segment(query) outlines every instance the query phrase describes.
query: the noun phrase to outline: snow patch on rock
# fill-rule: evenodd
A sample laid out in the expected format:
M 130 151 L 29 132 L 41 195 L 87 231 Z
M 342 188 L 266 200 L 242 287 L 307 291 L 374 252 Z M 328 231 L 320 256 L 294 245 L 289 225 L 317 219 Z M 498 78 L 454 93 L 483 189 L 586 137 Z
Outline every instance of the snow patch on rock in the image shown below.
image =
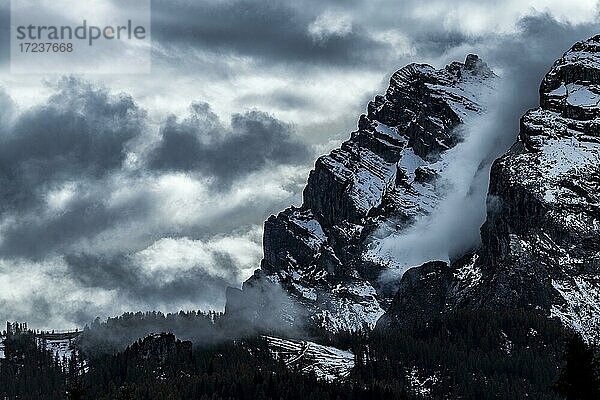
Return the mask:
M 556 281 L 552 281 L 552 285 L 560 294 L 565 301 L 565 304 L 557 304 L 552 307 L 551 312 L 551 317 L 557 317 L 567 326 L 571 327 L 574 331 L 579 332 L 586 341 L 590 343 L 600 343 L 600 282 L 596 279 L 592 279 L 581 277 L 576 277 L 571 280 Z
M 338 349 L 334 347 L 320 345 L 313 342 L 279 338 L 270 336 L 263 336 L 267 341 L 268 346 L 271 353 L 276 359 L 281 360 L 288 366 L 299 366 L 302 371 L 314 373 L 320 379 L 327 381 L 332 381 L 347 378 L 354 366 L 354 356 L 352 352 Z

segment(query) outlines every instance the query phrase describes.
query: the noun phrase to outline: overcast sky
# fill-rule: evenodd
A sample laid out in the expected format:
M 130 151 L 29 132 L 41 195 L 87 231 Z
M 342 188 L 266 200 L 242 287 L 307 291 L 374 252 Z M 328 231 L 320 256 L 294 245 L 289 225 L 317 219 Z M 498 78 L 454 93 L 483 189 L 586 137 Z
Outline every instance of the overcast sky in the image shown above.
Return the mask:
M 315 158 L 347 139 L 370 98 L 384 91 L 391 73 L 413 60 L 441 67 L 472 52 L 479 54 L 503 79 L 519 83 L 511 86 L 512 106 L 502 117 L 507 131 L 516 137 L 519 115 L 536 104 L 537 87 L 546 70 L 572 43 L 600 32 L 596 0 L 485 1 L 301 0 L 297 1 L 167 0 L 152 2 L 153 67 L 150 75 L 10 75 L 9 70 L 9 1 L 0 0 L 0 320 L 28 321 L 32 327 L 66 328 L 84 324 L 98 315 L 103 317 L 136 310 L 223 309 L 225 286 L 238 285 L 259 266 L 263 219 L 292 204 L 299 204 L 302 189 Z

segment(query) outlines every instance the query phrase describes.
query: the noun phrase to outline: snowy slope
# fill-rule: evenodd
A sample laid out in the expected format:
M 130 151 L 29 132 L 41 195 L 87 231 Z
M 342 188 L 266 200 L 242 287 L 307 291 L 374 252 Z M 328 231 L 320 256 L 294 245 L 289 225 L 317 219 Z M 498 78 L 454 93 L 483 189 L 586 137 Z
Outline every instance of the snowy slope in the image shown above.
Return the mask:
M 81 332 L 75 332 L 54 333 L 46 332 L 42 332 L 36 336 L 36 341 L 40 347 L 52 352 L 55 358 L 58 358 L 61 362 L 66 363 L 74 355 L 79 355 L 78 351 L 75 345 L 76 344 L 76 340 L 80 333 Z
M 77 353 L 77 350 L 73 346 L 73 340 L 69 339 L 53 340 L 45 340 L 38 337 L 38 342 L 40 346 L 45 348 L 53 353 L 54 357 L 58 357 L 59 360 L 70 359 L 72 355 Z
M 37 334 L 35 339 L 38 347 L 44 349 L 51 351 L 54 357 L 58 357 L 59 361 L 69 360 L 71 356 L 79 353 L 75 346 L 76 337 L 80 334 L 77 332 L 70 332 L 61 334 L 43 333 Z M 5 336 L 0 335 L 0 359 L 5 358 L 4 343 Z
M 293 303 L 283 302 L 285 309 L 277 313 L 285 316 L 286 324 L 302 327 L 307 324 L 330 331 L 369 329 L 375 325 L 394 295 L 392 288 L 382 286 L 378 278 L 386 270 L 406 263 L 402 260 L 395 260 L 380 250 L 380 241 L 404 231 L 435 210 L 443 193 L 439 178 L 449 163 L 444 157 L 445 152 L 457 146 L 462 140 L 460 128 L 485 111 L 484 100 L 493 93 L 497 78 L 477 56 L 469 55 L 464 63 L 455 62 L 440 70 L 424 64 L 410 64 L 393 74 L 387 91 L 369 103 L 366 114 L 360 117 L 357 130 L 337 149 L 317 160 L 304 190 L 302 206 L 289 208 L 265 221 L 264 240 L 264 257 L 260 270 L 244 284 L 242 292 L 229 290 L 227 309 L 259 325 L 272 320 L 273 302 L 265 299 L 274 293 L 273 285 L 280 287 Z
M 346 378 L 354 366 L 354 356 L 351 352 L 338 349 L 334 347 L 320 345 L 312 342 L 277 338 L 278 337 L 265 336 L 270 350 L 273 356 L 278 359 L 284 361 L 286 365 L 293 366 L 300 366 L 303 371 L 314 373 L 318 378 L 329 381 Z

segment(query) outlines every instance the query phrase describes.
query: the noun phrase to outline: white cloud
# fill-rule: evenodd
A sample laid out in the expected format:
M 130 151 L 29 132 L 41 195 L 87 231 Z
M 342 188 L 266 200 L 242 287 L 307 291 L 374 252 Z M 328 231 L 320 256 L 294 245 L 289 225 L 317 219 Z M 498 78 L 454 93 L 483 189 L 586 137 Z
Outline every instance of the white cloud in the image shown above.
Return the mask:
M 48 207 L 50 212 L 59 212 L 64 211 L 70 202 L 76 195 L 77 185 L 73 182 L 64 182 L 66 183 L 61 183 L 59 187 L 50 190 L 46 195 L 46 199 Z
M 38 329 L 73 328 L 92 320 L 95 316 L 108 317 L 135 310 L 157 310 L 165 312 L 194 309 L 217 310 L 224 308 L 223 297 L 207 297 L 200 287 L 195 300 L 188 298 L 157 299 L 151 289 L 142 296 L 131 296 L 118 287 L 113 289 L 92 285 L 83 285 L 77 274 L 60 255 L 40 261 L 20 259 L 0 259 L 0 319 L 15 321 L 28 321 L 31 327 Z M 175 282 L 182 274 L 189 273 L 223 278 L 232 285 L 240 285 L 243 280 L 247 279 L 258 266 L 262 253 L 262 226 L 255 226 L 245 232 L 235 233 L 229 236 L 218 236 L 202 240 L 166 237 L 158 240 L 146 248 L 131 255 L 122 267 L 136 269 L 139 274 L 140 283 L 158 287 Z M 221 255 L 227 255 L 232 263 L 229 269 L 223 269 Z M 102 274 L 101 266 L 90 265 L 97 273 Z
M 440 0 L 425 2 L 416 2 L 406 7 L 406 12 L 418 20 L 430 24 L 442 23 L 444 28 L 461 32 L 470 35 L 497 33 L 516 33 L 519 18 L 533 13 L 548 12 L 555 16 L 560 21 L 575 24 L 595 21 L 596 15 L 597 0 L 586 0 L 567 2 L 560 0 L 536 0 L 524 1 L 520 0 L 494 1 L 467 0 L 455 2 L 449 2 Z
M 333 36 L 343 37 L 352 32 L 352 21 L 351 17 L 338 11 L 328 10 L 318 16 L 308 27 L 309 34 L 316 40 L 321 41 Z
M 117 291 L 95 288 L 86 288 L 70 277 L 67 266 L 62 258 L 57 257 L 38 262 L 34 262 L 17 259 L 0 259 L 0 307 L 3 320 L 22 321 L 29 322 L 32 328 L 41 329 L 65 329 L 77 327 L 76 316 L 77 312 L 109 314 L 125 312 L 132 304 L 119 297 Z
M 143 272 L 168 282 L 181 272 L 192 271 L 204 272 L 212 276 L 233 280 L 238 283 L 247 278 L 258 265 L 262 256 L 261 237 L 262 228 L 256 227 L 242 235 L 221 236 L 212 238 L 207 241 L 195 240 L 186 237 L 180 238 L 163 238 L 157 241 L 150 246 L 132 256 L 132 261 L 141 268 Z M 224 255 L 228 256 L 233 263 L 230 269 L 224 269 L 219 257 Z

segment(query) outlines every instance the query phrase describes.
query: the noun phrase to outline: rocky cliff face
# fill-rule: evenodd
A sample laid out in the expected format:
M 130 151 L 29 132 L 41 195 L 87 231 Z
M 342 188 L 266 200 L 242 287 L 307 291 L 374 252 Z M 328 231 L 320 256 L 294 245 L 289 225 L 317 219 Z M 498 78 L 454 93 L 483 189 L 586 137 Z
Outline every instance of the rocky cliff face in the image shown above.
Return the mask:
M 579 331 L 589 340 L 600 340 L 600 39 L 599 35 L 584 42 L 577 43 L 554 64 L 542 82 L 540 89 L 540 107 L 529 111 L 522 117 L 518 140 L 507 153 L 495 162 L 492 168 L 488 200 L 487 220 L 481 230 L 482 248 L 475 254 L 467 256 L 450 266 L 445 264 L 427 265 L 413 270 L 403 277 L 400 290 L 380 326 L 405 325 L 417 319 L 426 319 L 434 314 L 458 308 L 532 308 L 559 318 L 567 325 Z M 413 310 L 428 296 L 444 299 L 436 302 L 440 307 L 432 307 L 415 317 Z
M 290 326 L 310 324 L 332 331 L 373 327 L 389 304 L 395 292 L 381 285 L 378 278 L 387 265 L 373 256 L 365 257 L 372 231 L 397 232 L 407 228 L 428 214 L 436 207 L 441 195 L 438 178 L 445 168 L 444 153 L 461 141 L 459 127 L 484 111 L 483 99 L 492 93 L 496 77 L 476 55 L 469 55 L 463 63 L 455 62 L 438 71 L 429 65 L 411 64 L 394 73 L 385 95 L 376 96 L 368 106 L 368 112 L 360 117 L 357 130 L 337 149 L 317 160 L 303 193 L 302 207 L 291 207 L 268 219 L 264 228 L 264 258 L 260 268 L 241 288 L 228 290 L 226 314 L 266 326 L 284 319 Z

